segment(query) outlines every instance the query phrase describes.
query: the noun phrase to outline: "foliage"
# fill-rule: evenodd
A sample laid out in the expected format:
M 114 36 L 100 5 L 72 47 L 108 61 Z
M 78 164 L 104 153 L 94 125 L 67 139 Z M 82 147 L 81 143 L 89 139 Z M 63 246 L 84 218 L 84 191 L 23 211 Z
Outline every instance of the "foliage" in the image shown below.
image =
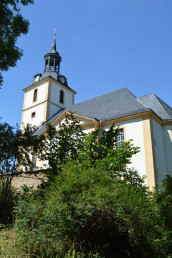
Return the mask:
M 3 224 L 8 224 L 12 223 L 14 218 L 13 209 L 15 201 L 15 196 L 14 191 L 11 186 L 11 178 L 9 177 L 5 177 L 1 176 L 0 181 L 0 225 Z
M 1 0 L 0 3 L 0 71 L 6 71 L 10 68 L 8 67 L 13 67 L 15 66 L 17 61 L 21 58 L 22 54 L 22 50 L 17 47 L 16 42 L 19 36 L 20 37 L 22 33 L 23 34 L 27 34 L 29 26 L 29 24 L 28 20 L 24 19 L 20 12 L 20 5 L 27 6 L 25 5 L 32 4 L 34 0 Z M 2 75 L 0 72 L 0 85 L 2 85 Z
M 75 118 L 72 114 L 68 115 L 63 122 L 59 124 L 58 133 L 56 130 L 51 124 L 47 124 L 47 136 L 45 142 L 44 155 L 41 151 L 40 160 L 48 160 L 48 165 L 53 171 L 56 174 L 60 169 L 61 164 L 62 164 L 69 160 L 77 160 L 79 166 L 82 166 L 83 168 L 88 167 L 86 168 L 97 166 L 97 165 L 102 166 L 107 170 L 115 172 L 124 171 L 126 167 L 126 165 L 130 163 L 131 157 L 139 151 L 139 147 L 134 147 L 131 141 L 121 143 L 120 148 L 115 148 L 116 138 L 118 134 L 119 130 L 112 125 L 108 130 L 103 130 L 100 138 L 98 130 L 92 132 L 86 135 L 81 128 L 80 121 Z
M 38 152 L 37 151 L 38 149 L 41 150 L 43 141 L 43 137 L 37 138 L 33 136 L 33 131 L 34 133 L 35 128 L 31 128 L 30 126 L 25 127 L 23 131 L 22 131 L 17 128 L 15 128 L 6 123 L 2 124 L 1 122 L 0 127 L 0 173 L 2 174 L 11 173 L 15 173 L 19 171 L 21 166 L 25 166 L 25 170 L 32 170 L 32 163 L 30 159 L 30 153 Z
M 107 170 L 119 174 L 119 171 L 123 171 L 126 169 L 126 165 L 129 164 L 133 155 L 139 152 L 139 148 L 134 146 L 131 141 L 123 142 L 122 141 L 119 147 L 120 148 L 115 148 L 115 145 L 116 137 L 118 134 L 118 129 L 115 129 L 113 124 L 108 131 L 103 130 L 101 138 L 98 138 L 98 131 L 94 131 L 89 134 L 90 135 L 85 135 L 82 146 L 82 148 L 78 150 L 78 156 L 79 164 L 80 164 L 84 167 L 93 167 L 98 165 L 103 167 Z
M 14 214 L 13 210 L 14 204 L 16 200 L 16 195 L 13 188 L 11 186 L 12 175 L 20 172 L 23 167 L 27 170 L 32 171 L 33 167 L 32 161 L 30 159 L 30 152 L 34 153 L 39 149 L 40 151 L 43 141 L 43 137 L 39 138 L 33 137 L 33 133 L 35 129 L 28 126 L 22 131 L 17 128 L 15 128 L 6 123 L 2 124 L 1 122 L 0 127 L 0 175 L 1 173 L 0 182 L 0 224 L 8 224 L 13 222 L 14 218 Z
M 0 257 L 4 258 L 5 257 L 16 258 L 21 258 L 26 257 L 24 258 L 39 257 L 37 256 L 36 256 L 32 253 L 26 253 L 21 249 L 23 248 L 16 243 L 17 235 L 15 232 L 14 228 L 13 227 L 11 228 L 7 228 L 0 230 Z M 84 258 L 84 253 L 82 252 L 77 252 L 74 247 L 71 247 L 71 248 L 67 253 L 64 258 Z M 90 253 L 88 256 L 90 258 L 99 258 L 98 254 L 97 253 L 95 254 Z M 54 256 L 55 258 L 59 258 L 58 256 Z
M 163 179 L 162 185 L 160 190 L 156 192 L 156 199 L 160 206 L 160 210 L 162 218 L 163 217 L 165 217 L 165 223 L 167 228 L 172 228 L 172 176 L 171 178 L 168 174 L 164 180 Z
M 57 169 L 60 169 L 60 165 L 66 161 L 68 159 L 76 159 L 78 149 L 80 149 L 82 145 L 82 139 L 84 134 L 82 129 L 80 126 L 79 120 L 78 120 L 71 114 L 71 115 L 66 117 L 63 123 L 60 123 L 58 133 L 56 133 L 56 129 L 49 123 L 47 125 L 47 136 L 45 140 L 44 151 L 44 155 L 41 151 L 40 159 L 43 160 L 47 160 L 48 162 L 49 167 L 55 172 L 57 172 Z
M 25 257 L 29 257 L 27 256 L 20 256 L 15 245 L 16 239 L 16 235 L 13 229 L 5 228 L 7 229 L 1 229 L 0 232 L 0 257 L 7 257 L 16 258 L 16 257 L 20 258 Z
M 167 174 L 165 178 L 163 181 L 161 186 L 158 187 L 160 188 L 156 190 L 154 194 L 154 200 L 157 205 L 158 209 L 158 211 L 162 220 L 164 231 L 164 237 L 161 243 L 162 249 L 164 250 L 164 254 L 171 254 L 170 258 L 171 256 L 172 258 L 172 177 L 168 175 Z
M 90 168 L 84 169 L 80 168 L 75 160 L 62 166 L 62 173 L 56 176 L 56 181 L 51 184 L 50 189 L 46 196 L 42 197 L 34 194 L 30 197 L 25 196 L 20 200 L 16 209 L 17 216 L 16 225 L 17 239 L 19 245 L 22 246 L 24 252 L 29 253 L 31 252 L 38 256 L 45 257 L 55 256 L 62 257 L 72 252 L 88 257 L 166 257 L 163 250 L 167 249 L 167 243 L 163 241 L 166 231 L 163 227 L 162 219 L 158 210 L 157 204 L 150 198 L 147 189 L 143 186 L 138 188 L 136 184 L 134 185 L 124 180 L 117 179 L 105 170 L 98 168 Z M 166 255 L 170 253 L 166 251 Z
M 172 178 L 168 175 L 160 188 L 156 189 L 154 193 L 150 193 L 144 183 L 144 179 L 139 176 L 137 171 L 126 169 L 126 165 L 130 163 L 131 157 L 140 150 L 133 146 L 132 142 L 122 142 L 119 148 L 115 148 L 118 130 L 111 126 L 109 130 L 101 132 L 103 137 L 99 138 L 100 132 L 96 131 L 86 135 L 82 130 L 78 121 L 72 115 L 66 118 L 65 123 L 60 124 L 58 133 L 49 123 L 47 127 L 47 137 L 39 140 L 28 134 L 29 142 L 23 134 L 18 137 L 20 149 L 28 150 L 28 146 L 33 146 L 33 151 L 48 161 L 49 171 L 53 173 L 53 180 L 51 180 L 34 191 L 26 187 L 19 193 L 15 210 L 16 220 L 14 228 L 17 240 L 2 252 L 11 254 L 13 250 L 20 257 L 63 257 L 84 258 L 103 257 L 107 258 L 124 257 L 143 257 L 162 258 L 171 257 L 172 249 L 172 222 L 171 218 L 172 196 Z M 5 140 L 1 146 L 8 146 Z M 9 201 L 10 190 L 7 195 Z

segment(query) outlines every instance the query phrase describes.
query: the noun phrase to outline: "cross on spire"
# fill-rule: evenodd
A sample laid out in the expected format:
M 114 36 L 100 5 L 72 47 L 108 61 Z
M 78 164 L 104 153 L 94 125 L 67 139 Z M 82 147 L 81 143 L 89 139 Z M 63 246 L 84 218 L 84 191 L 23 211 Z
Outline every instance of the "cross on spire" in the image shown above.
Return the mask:
M 56 52 L 56 29 L 54 29 L 54 38 L 52 46 L 52 50 L 55 50 Z
M 56 29 L 54 29 L 54 41 L 56 38 Z

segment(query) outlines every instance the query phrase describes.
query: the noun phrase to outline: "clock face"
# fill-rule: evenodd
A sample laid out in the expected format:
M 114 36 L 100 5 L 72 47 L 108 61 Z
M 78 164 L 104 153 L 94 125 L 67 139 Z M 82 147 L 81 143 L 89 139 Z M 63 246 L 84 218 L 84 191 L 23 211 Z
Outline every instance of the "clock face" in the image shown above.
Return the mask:
M 36 76 L 35 78 L 35 82 L 39 81 L 39 76 Z
M 61 78 L 61 82 L 64 83 L 65 83 L 65 80 L 62 76 Z

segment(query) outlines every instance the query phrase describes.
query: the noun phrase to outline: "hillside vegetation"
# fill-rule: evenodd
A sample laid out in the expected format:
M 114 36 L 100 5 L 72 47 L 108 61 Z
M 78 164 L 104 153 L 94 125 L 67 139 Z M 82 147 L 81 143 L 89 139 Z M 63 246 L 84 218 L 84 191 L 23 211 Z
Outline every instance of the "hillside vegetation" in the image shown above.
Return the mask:
M 126 169 L 126 165 L 130 163 L 131 157 L 138 152 L 139 148 L 133 146 L 132 142 L 122 142 L 119 148 L 115 148 L 118 131 L 113 125 L 99 137 L 99 132 L 93 132 L 88 135 L 84 134 L 77 120 L 71 114 L 61 126 L 61 131 L 57 134 L 51 125 L 47 124 L 47 134 L 38 148 L 33 149 L 35 156 L 48 161 L 48 166 L 45 170 L 48 180 L 36 190 L 25 187 L 17 194 L 8 181 L 2 177 L 0 185 L 0 206 L 1 210 L 0 217 L 1 228 L 0 233 L 0 257 L 52 257 L 65 258 L 70 257 L 74 258 L 97 257 L 118 258 L 133 257 L 170 258 L 172 253 L 172 178 L 168 175 L 164 180 L 162 186 L 150 192 L 145 184 L 145 179 L 140 177 L 137 171 Z

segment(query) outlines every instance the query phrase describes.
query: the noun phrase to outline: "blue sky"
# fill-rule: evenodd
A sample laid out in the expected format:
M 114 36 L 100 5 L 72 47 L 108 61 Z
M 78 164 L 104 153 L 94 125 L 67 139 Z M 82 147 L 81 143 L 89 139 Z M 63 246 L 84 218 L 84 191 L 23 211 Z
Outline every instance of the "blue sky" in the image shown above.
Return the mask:
M 4 83 L 0 93 L 0 114 L 2 120 L 14 125 L 21 122 L 22 107 L 24 94 L 22 89 L 32 84 L 33 77 L 36 73 L 43 72 L 44 66 L 44 55 L 50 50 L 53 39 L 53 31 L 55 27 L 57 31 L 56 39 L 58 51 L 62 57 L 61 69 L 61 73 L 67 77 L 69 86 L 74 89 L 78 93 L 74 102 L 79 102 L 126 86 L 136 97 L 138 97 L 154 92 L 172 107 L 172 0 L 69 0 L 51 0 L 47 1 L 39 0 L 35 0 L 35 4 L 27 7 L 21 8 L 23 16 L 30 20 L 30 28 L 29 33 L 18 40 L 18 45 L 23 51 L 23 56 L 15 68 L 11 68 L 8 72 L 4 73 Z

